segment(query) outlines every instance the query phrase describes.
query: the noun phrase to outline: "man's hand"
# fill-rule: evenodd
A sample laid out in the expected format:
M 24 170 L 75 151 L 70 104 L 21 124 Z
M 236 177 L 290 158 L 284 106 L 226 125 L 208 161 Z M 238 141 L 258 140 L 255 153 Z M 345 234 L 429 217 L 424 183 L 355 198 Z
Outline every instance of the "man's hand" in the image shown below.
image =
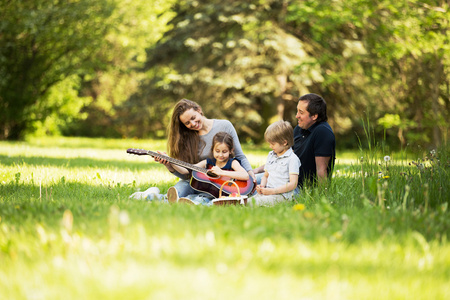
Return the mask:
M 254 169 L 253 168 L 253 173 L 256 174 L 263 173 L 264 171 L 264 169 L 265 165 L 261 165 L 263 166 L 258 167 Z

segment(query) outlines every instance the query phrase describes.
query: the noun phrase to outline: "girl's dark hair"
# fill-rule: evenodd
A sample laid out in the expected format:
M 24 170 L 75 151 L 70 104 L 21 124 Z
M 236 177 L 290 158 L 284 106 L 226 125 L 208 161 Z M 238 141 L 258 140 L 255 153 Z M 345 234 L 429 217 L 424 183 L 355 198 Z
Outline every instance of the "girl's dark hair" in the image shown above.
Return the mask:
M 307 108 L 306 108 L 310 115 L 318 115 L 316 122 L 319 123 L 319 122 L 323 122 L 328 120 L 327 113 L 327 106 L 325 100 L 320 96 L 316 94 L 312 93 L 308 94 L 306 94 L 300 97 L 298 101 L 308 101 L 308 105 Z
M 233 139 L 231 135 L 225 132 L 219 132 L 213 137 L 212 144 L 210 154 L 211 154 L 211 158 L 213 158 L 213 153 L 215 145 L 219 143 L 223 143 L 227 145 L 230 151 L 230 158 L 233 157 L 234 157 L 234 144 Z

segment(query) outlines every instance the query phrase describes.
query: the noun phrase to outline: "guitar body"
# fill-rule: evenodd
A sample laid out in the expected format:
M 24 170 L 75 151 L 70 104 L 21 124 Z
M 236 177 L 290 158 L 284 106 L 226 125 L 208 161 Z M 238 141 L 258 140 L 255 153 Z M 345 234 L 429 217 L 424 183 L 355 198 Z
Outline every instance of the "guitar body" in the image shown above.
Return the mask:
M 233 180 L 239 187 L 239 192 L 233 184 L 227 184 L 223 187 L 222 192 L 222 196 L 229 196 L 233 193 L 238 193 L 238 192 L 242 195 L 247 195 L 253 192 L 255 188 L 255 185 L 251 177 L 247 181 L 239 180 L 234 180 L 229 177 L 224 176 L 216 177 L 211 177 L 204 173 L 193 171 L 191 179 L 190 184 L 192 188 L 198 191 L 207 193 L 211 195 L 216 198 L 220 197 L 219 196 L 219 192 L 221 187 L 226 181 Z

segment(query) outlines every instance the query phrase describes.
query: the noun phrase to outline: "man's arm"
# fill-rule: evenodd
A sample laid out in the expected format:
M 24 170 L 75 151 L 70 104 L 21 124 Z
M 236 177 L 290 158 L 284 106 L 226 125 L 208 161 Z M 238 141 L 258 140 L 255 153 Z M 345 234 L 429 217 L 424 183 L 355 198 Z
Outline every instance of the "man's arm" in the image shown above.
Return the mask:
M 254 169 L 253 170 L 254 174 L 256 174 L 263 173 L 264 171 L 264 169 L 265 165 L 263 165 Z
M 329 160 L 330 162 L 331 157 L 326 157 L 316 156 L 315 159 L 316 164 L 316 168 L 318 183 L 320 184 L 326 182 L 328 175 L 327 171 Z

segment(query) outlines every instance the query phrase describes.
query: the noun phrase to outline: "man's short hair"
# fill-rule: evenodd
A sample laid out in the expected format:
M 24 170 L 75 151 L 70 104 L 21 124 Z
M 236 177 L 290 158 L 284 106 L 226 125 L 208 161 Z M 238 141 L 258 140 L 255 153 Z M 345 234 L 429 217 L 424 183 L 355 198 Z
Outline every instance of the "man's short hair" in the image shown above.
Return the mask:
M 299 101 L 308 101 L 308 105 L 307 108 L 306 108 L 310 115 L 318 115 L 318 117 L 316 121 L 317 123 L 326 121 L 328 120 L 327 113 L 327 106 L 325 101 L 322 97 L 318 95 L 313 93 L 309 93 L 304 95 L 299 98 Z

